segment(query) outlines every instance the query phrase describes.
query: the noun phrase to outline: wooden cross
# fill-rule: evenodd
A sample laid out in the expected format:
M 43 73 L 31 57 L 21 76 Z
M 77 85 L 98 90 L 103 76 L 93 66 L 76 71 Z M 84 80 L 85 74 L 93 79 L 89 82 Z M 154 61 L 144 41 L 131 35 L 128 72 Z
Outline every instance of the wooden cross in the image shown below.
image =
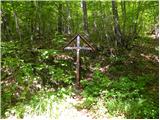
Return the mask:
M 76 66 L 76 85 L 79 89 L 80 87 L 80 50 L 90 50 L 95 51 L 95 49 L 88 43 L 86 39 L 79 34 L 77 35 L 72 39 L 71 40 L 64 48 L 66 50 L 76 50 L 77 55 Z M 69 46 L 75 39 L 76 41 L 76 47 L 69 47 Z M 81 39 L 86 45 L 87 43 L 88 47 L 82 46 L 80 46 Z

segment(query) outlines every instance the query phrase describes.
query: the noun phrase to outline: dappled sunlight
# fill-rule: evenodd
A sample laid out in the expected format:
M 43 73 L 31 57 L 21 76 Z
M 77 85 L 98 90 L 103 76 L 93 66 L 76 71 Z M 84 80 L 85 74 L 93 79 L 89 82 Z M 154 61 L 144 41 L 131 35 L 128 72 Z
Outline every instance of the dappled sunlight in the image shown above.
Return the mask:
M 145 59 L 150 61 L 157 62 L 158 64 L 159 61 L 158 56 L 152 54 L 146 55 L 142 53 L 140 55 L 145 58 Z
M 99 68 L 99 72 L 100 71 L 103 73 L 108 72 L 110 65 L 109 65 Z
M 93 107 L 93 109 L 94 110 L 90 111 L 86 109 L 78 110 L 75 106 L 83 103 L 85 99 L 76 99 L 79 97 L 74 98 L 68 95 L 65 95 L 64 98 L 57 100 L 59 101 L 54 101 L 54 97 L 57 97 L 53 95 L 49 97 L 51 98 L 45 98 L 44 97 L 38 98 L 36 99 L 41 99 L 34 107 L 33 104 L 29 104 L 25 105 L 24 103 L 24 108 L 23 119 L 44 119 L 63 120 L 107 120 L 108 118 L 111 119 L 124 118 L 124 116 L 120 116 L 116 117 L 109 115 L 111 114 L 106 114 L 107 112 L 106 108 L 102 106 L 104 101 L 103 102 L 100 98 L 98 101 L 98 106 Z M 11 115 L 6 119 L 17 119 L 20 117 L 15 115 L 19 115 L 18 112 L 13 109 L 10 111 L 12 115 Z M 41 111 L 39 111 L 43 109 L 45 110 Z M 41 106 L 41 105 L 45 105 L 46 106 Z M 21 106 L 16 106 L 19 107 L 23 107 Z M 43 107 L 45 108 L 42 108 Z
M 73 57 L 67 56 L 69 55 L 62 54 L 60 55 L 49 56 L 57 60 L 63 59 L 64 60 L 74 60 Z

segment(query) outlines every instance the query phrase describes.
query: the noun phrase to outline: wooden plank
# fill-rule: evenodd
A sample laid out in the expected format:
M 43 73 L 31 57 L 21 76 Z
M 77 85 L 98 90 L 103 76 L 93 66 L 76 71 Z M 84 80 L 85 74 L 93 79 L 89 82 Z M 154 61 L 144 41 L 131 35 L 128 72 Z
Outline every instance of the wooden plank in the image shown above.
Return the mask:
M 63 48 L 63 49 L 68 46 L 75 40 L 78 35 L 76 35 L 76 36 L 72 38 L 70 42 L 64 47 Z
M 65 47 L 64 50 L 78 50 L 76 49 L 85 50 L 92 50 L 92 48 L 88 47 Z
M 77 85 L 78 89 L 80 86 L 80 69 L 79 71 L 80 67 L 80 63 L 79 54 L 80 49 L 77 49 L 77 59 L 76 64 L 77 62 L 76 67 L 76 73 Z M 81 37 L 77 36 L 77 48 L 81 47 L 80 46 L 80 38 Z
M 65 47 L 64 50 L 72 50 L 77 49 L 77 47 Z
M 92 48 L 88 47 L 80 47 L 80 49 L 85 50 L 92 50 Z

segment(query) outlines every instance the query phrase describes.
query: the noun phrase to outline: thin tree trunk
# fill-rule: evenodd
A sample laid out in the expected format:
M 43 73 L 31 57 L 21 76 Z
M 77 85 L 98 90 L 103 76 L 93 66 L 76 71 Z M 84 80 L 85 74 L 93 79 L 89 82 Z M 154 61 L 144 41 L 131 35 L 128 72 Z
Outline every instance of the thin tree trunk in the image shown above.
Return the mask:
M 122 37 L 125 39 L 125 32 L 126 18 L 126 1 L 121 1 L 121 6 L 123 19 L 123 25 L 122 29 L 123 33 L 122 31 L 123 35 Z
M 118 44 L 119 45 L 122 45 L 122 35 L 121 34 L 118 18 L 119 20 L 117 6 L 116 7 L 116 2 L 113 0 L 112 1 L 112 9 L 114 21 L 114 30 L 116 39 L 115 44 L 116 48 Z
M 15 21 L 16 26 L 16 30 L 19 36 L 20 42 L 22 39 L 21 38 L 20 27 L 19 29 L 19 24 L 16 12 L 14 9 L 12 2 L 11 3 L 13 9 L 13 13 Z
M 94 27 L 93 31 L 96 32 L 97 32 L 97 23 L 95 18 L 93 21 L 93 29 Z M 97 11 L 93 12 L 93 17 L 96 18 L 97 16 L 97 12 L 95 12 Z
M 138 2 L 138 6 L 136 16 L 134 23 L 133 30 L 133 38 L 132 36 L 133 40 L 137 35 L 138 34 L 137 31 L 138 20 L 140 12 L 140 2 Z
M 83 28 L 85 33 L 88 34 L 89 34 L 88 25 L 87 12 L 87 5 L 85 0 L 82 0 L 82 5 L 83 19 Z
M 141 9 L 141 15 L 140 13 L 138 18 L 140 22 L 139 23 L 139 27 L 137 24 L 138 29 L 137 27 L 137 33 L 138 35 L 143 28 L 144 28 L 145 22 L 143 20 L 143 14 L 145 10 L 144 8 L 142 11 Z
M 81 30 L 81 25 L 79 25 L 83 22 L 79 19 L 81 19 L 81 17 L 79 17 L 79 13 L 77 12 L 76 11 L 76 16 L 75 21 L 72 17 L 72 28 L 73 32 L 71 33 L 79 33 L 77 32 Z M 72 15 L 74 13 L 72 9 Z M 74 5 L 76 5 L 75 3 Z M 81 3 L 81 5 L 82 5 L 82 4 Z
M 67 34 L 71 34 L 71 30 L 70 21 L 71 18 L 70 13 L 70 7 L 69 9 L 70 6 L 68 1 L 66 1 L 67 3 Z
M 20 31 L 19 24 L 16 13 L 14 10 L 14 14 L 16 26 L 17 34 L 18 32 L 19 36 L 20 42 L 21 40 L 21 35 Z
M 9 37 L 10 36 L 11 36 L 9 33 L 8 27 L 9 29 L 8 24 L 9 26 L 9 17 L 11 17 L 6 14 L 5 14 L 3 15 L 2 16 L 1 20 L 3 21 L 1 25 L 1 30 L 3 34 L 1 34 L 2 36 L 2 40 L 10 40 Z M 3 9 L 2 12 L 3 14 Z
M 102 3 L 102 1 L 99 1 L 100 4 L 99 5 L 100 9 L 99 7 L 101 15 L 101 19 L 100 23 L 101 21 L 100 25 L 101 23 L 100 30 L 100 36 L 101 40 L 104 40 L 104 38 L 103 38 L 105 33 L 104 22 L 105 24 L 104 18 L 105 20 L 105 13 L 103 12 L 106 12 L 102 9 L 104 9 Z
M 62 4 L 63 3 L 59 2 L 58 11 L 58 33 L 62 34 L 62 28 L 63 30 L 62 23 Z

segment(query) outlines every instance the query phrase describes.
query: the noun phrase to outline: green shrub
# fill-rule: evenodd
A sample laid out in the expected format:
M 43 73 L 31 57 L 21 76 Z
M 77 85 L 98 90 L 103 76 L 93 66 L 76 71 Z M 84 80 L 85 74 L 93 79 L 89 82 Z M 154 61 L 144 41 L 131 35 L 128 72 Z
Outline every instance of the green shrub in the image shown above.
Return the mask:
M 93 96 L 95 97 L 100 95 L 100 93 L 102 90 L 107 88 L 110 83 L 110 80 L 107 78 L 109 77 L 107 77 L 100 72 L 101 71 L 96 70 L 93 75 L 93 77 L 92 81 L 86 81 L 86 80 L 83 82 L 82 83 L 83 86 L 85 86 L 84 90 L 82 94 L 85 96 L 89 96 L 87 95 Z
M 147 78 L 146 80 L 146 75 L 142 76 L 138 76 L 134 78 L 136 79 L 131 79 L 128 77 L 122 77 L 115 81 L 110 84 L 109 89 L 105 91 L 103 91 L 103 96 L 105 101 L 104 101 L 108 110 L 109 113 L 113 115 L 118 116 L 123 114 L 128 118 L 133 118 L 131 119 L 138 118 L 158 118 L 158 107 L 156 107 L 156 103 L 154 103 L 152 98 L 150 98 L 146 97 L 145 88 L 147 84 L 148 80 Z
M 132 119 L 139 118 L 139 119 L 146 118 L 158 118 L 158 109 L 157 102 L 153 102 L 156 100 L 152 98 L 152 96 L 149 97 L 149 94 L 146 93 L 146 87 L 148 84 L 154 77 L 153 75 L 131 76 L 120 77 L 118 80 L 110 80 L 103 74 L 97 71 L 95 71 L 92 81 L 89 81 L 85 80 L 81 82 L 84 87 L 84 92 L 83 90 L 82 94 L 85 98 L 83 103 L 78 106 L 78 108 L 85 108 L 90 109 L 90 110 L 95 112 L 96 116 L 97 115 L 99 114 L 94 111 L 99 111 L 98 102 L 99 104 L 98 99 L 100 99 L 103 106 L 105 106 L 105 111 L 111 115 L 116 117 L 121 116 Z

